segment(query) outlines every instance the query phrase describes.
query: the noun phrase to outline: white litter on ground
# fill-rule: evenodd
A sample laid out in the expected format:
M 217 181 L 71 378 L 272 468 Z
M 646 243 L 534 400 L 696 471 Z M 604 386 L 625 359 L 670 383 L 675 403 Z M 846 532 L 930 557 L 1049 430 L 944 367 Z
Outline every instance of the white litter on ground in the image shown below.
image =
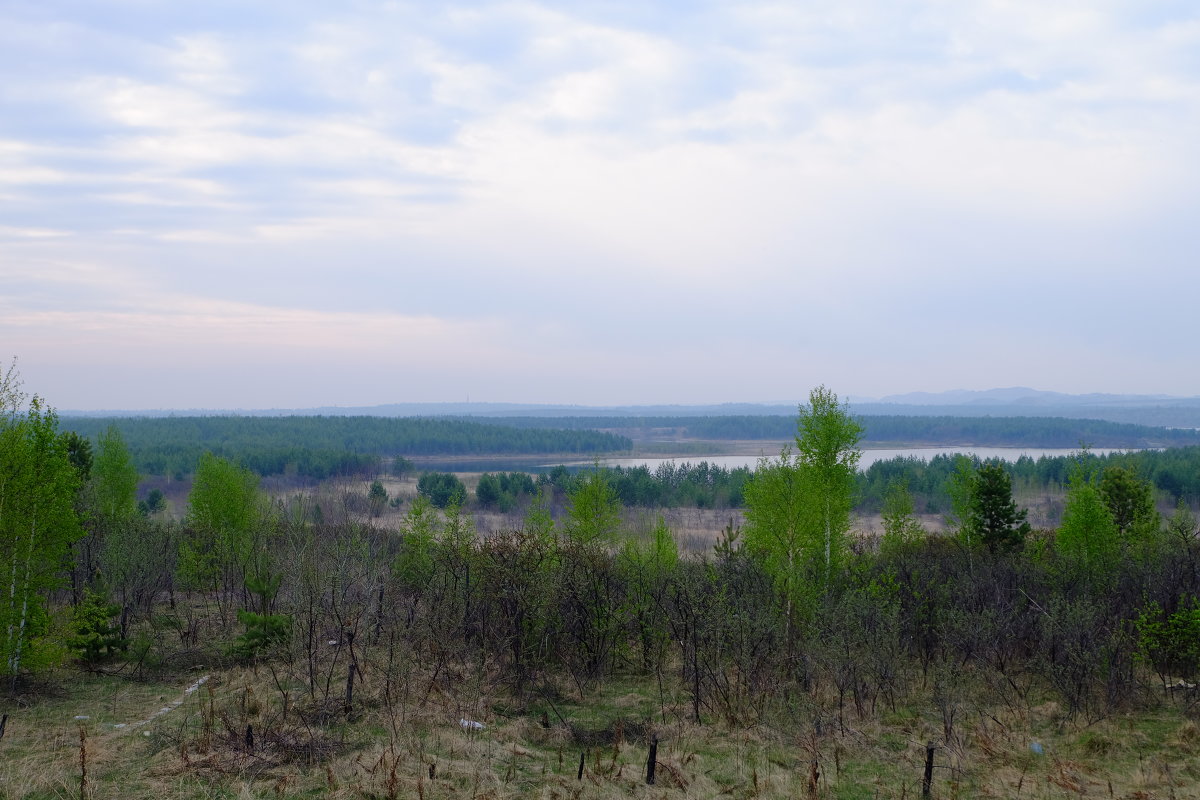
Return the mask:
M 481 722 L 470 720 L 464 718 L 460 720 L 460 724 L 464 729 L 473 730 L 483 730 L 485 726 Z
M 181 706 L 187 698 L 194 693 L 209 680 L 210 676 L 206 675 L 200 678 L 193 684 L 184 690 L 183 696 L 168 705 L 162 707 L 145 719 L 131 723 L 119 723 L 112 726 L 114 730 L 118 730 L 138 728 L 148 724 L 158 718 Z M 150 736 L 148 731 L 144 734 Z

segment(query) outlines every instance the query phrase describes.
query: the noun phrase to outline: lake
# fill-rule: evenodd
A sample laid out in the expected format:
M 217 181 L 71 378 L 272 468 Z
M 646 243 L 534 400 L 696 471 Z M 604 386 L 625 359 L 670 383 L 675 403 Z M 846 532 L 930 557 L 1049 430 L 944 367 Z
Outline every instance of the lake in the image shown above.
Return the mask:
M 1078 452 L 1078 448 L 966 447 L 941 447 L 864 449 L 859 463 L 860 469 L 865 470 L 878 461 L 902 457 L 915 457 L 927 461 L 937 455 L 951 455 L 960 454 L 978 456 L 981 460 L 996 459 L 1013 462 L 1024 456 L 1037 459 L 1043 456 L 1067 456 Z M 645 466 L 652 472 L 661 464 L 670 462 L 675 464 L 707 462 L 711 465 L 732 469 L 743 467 L 755 468 L 761 456 L 741 455 L 713 455 L 664 458 L 642 457 L 600 459 L 600 465 L 628 467 Z M 1097 455 L 1105 455 L 1116 452 L 1132 452 L 1118 448 L 1093 448 L 1089 451 Z M 591 466 L 592 461 L 567 462 L 566 466 Z M 778 451 L 762 453 L 769 458 L 778 457 Z

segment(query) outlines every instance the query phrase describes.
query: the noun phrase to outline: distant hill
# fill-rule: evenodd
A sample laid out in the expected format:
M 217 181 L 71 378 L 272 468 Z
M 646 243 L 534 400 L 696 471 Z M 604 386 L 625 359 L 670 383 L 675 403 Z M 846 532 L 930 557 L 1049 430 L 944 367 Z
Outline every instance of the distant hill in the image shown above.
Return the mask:
M 937 393 L 919 392 L 887 396 L 876 402 L 880 404 L 954 406 L 1006 406 L 1011 405 L 1022 406 L 1090 407 L 1095 406 L 1200 406 L 1200 398 L 1184 398 L 1165 395 L 1127 395 L 1096 393 L 1075 395 L 1033 389 L 1026 387 L 1010 387 L 978 391 L 972 390 L 951 390 Z
M 887 396 L 879 400 L 853 397 L 849 404 L 852 413 L 863 416 L 896 415 L 959 417 L 1060 417 L 1072 419 L 1092 419 L 1161 427 L 1200 428 L 1200 397 L 1173 397 L 1165 395 L 1071 394 L 1038 390 L 1026 387 L 1011 387 L 978 391 L 956 390 L 935 393 L 919 392 Z M 796 416 L 798 404 L 733 403 L 602 406 L 473 402 L 395 403 L 370 406 L 334 406 L 288 409 L 218 409 L 103 411 L 59 410 L 64 418 L 126 417 L 241 416 L 264 417 L 302 416 L 439 417 L 515 418 L 600 417 L 614 418 L 768 416 Z
M 368 406 L 331 406 L 297 409 L 258 409 L 108 410 L 96 411 L 60 410 L 60 416 L 78 418 L 144 417 L 253 416 L 270 417 L 289 416 L 458 417 L 576 417 L 581 416 L 630 417 L 663 416 L 755 416 L 796 415 L 797 405 L 734 403 L 698 405 L 596 406 L 537 404 L 448 402 L 444 403 L 398 403 Z

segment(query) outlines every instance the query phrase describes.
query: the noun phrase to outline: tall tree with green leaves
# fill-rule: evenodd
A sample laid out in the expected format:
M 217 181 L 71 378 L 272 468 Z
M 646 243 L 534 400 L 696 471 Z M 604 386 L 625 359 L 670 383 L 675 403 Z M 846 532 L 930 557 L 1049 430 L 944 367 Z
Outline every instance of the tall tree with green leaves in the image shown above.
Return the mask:
M 808 608 L 822 588 L 827 588 L 844 553 L 855 489 L 855 472 L 861 453 L 857 446 L 863 430 L 849 415 L 833 393 L 822 386 L 812 390 L 808 406 L 801 406 L 798 417 L 795 455 L 786 447 L 777 460 L 763 459 L 745 490 L 747 548 L 765 567 L 783 597 L 789 633 L 795 610 Z
M 208 590 L 222 584 L 227 592 L 240 588 L 248 577 L 263 579 L 267 567 L 262 539 L 262 510 L 258 490 L 258 479 L 252 472 L 227 460 L 205 452 L 196 470 L 190 495 L 188 519 L 195 535 L 181 543 L 179 571 L 185 585 Z
M 825 582 L 830 581 L 835 564 L 839 562 L 845 547 L 845 536 L 849 529 L 855 491 L 855 476 L 861 453 L 858 445 L 863 433 L 863 427 L 850 416 L 846 407 L 838 402 L 837 395 L 822 385 L 810 391 L 809 406 L 800 406 L 796 442 L 798 463 L 807 476 L 808 489 L 812 494 L 811 502 L 820 525 L 823 539 Z
M 6 670 L 14 681 L 29 658 L 45 623 L 44 603 L 49 592 L 61 583 L 64 563 L 72 545 L 81 532 L 74 504 L 79 484 L 79 474 L 71 462 L 66 439 L 57 432 L 58 416 L 35 396 L 23 414 L 19 408 L 23 399 L 11 368 L 0 385 L 0 518 L 0 572 L 8 585 L 0 602 L 0 628 L 4 630 L 3 649 Z
M 762 458 L 745 489 L 745 543 L 749 553 L 763 565 L 783 599 L 786 623 L 790 633 L 792 617 L 797 606 L 806 607 L 812 587 L 805 579 L 805 573 L 814 559 L 816 546 L 812 511 L 804 481 L 805 476 L 790 448 L 785 448 L 777 459 Z
M 136 494 L 139 476 L 119 429 L 111 425 L 97 437 L 97 447 L 90 461 L 82 496 L 87 535 L 78 541 L 78 568 L 83 573 L 78 583 L 95 588 L 97 568 L 104 557 L 105 548 L 112 542 L 120 550 L 129 549 L 114 540 L 139 536 L 133 531 L 137 508 Z M 119 570 L 125 565 L 110 557 L 109 564 Z
M 1088 478 L 1081 469 L 1071 476 L 1062 522 L 1056 535 L 1056 540 L 1059 551 L 1080 566 L 1088 578 L 1096 578 L 1108 573 L 1115 564 L 1119 553 L 1119 531 L 1111 513 L 1095 481 Z
M 123 521 L 133 517 L 137 511 L 137 502 L 136 498 L 139 475 L 120 430 L 113 424 L 108 429 L 99 435 L 91 472 L 96 508 L 106 520 Z

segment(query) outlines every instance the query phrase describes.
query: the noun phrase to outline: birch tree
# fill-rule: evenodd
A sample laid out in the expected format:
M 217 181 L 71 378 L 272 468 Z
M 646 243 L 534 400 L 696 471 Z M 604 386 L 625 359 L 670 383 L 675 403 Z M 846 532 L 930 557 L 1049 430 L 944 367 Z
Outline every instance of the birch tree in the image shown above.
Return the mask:
M 855 489 L 855 476 L 861 453 L 858 444 L 864 430 L 838 401 L 837 395 L 822 385 L 810 391 L 809 405 L 800 407 L 796 442 L 798 463 L 807 476 L 811 494 L 809 499 L 819 524 L 823 550 L 824 578 L 826 584 L 831 579 L 834 566 L 839 562 L 845 548 L 845 536 L 849 529 Z
M 259 496 L 257 475 L 229 460 L 205 453 L 198 464 L 189 498 L 188 521 L 192 527 L 192 535 L 180 543 L 178 572 L 183 585 L 191 589 L 209 590 L 221 587 L 218 595 L 223 618 L 227 616 L 223 601 L 240 589 L 246 598 L 246 580 L 259 581 L 269 576 L 268 552 L 266 538 L 267 526 Z
M 822 386 L 811 391 L 808 406 L 799 407 L 795 454 L 785 448 L 778 460 L 761 460 L 752 480 L 746 487 L 746 545 L 772 577 L 783 598 L 789 626 L 797 607 L 805 608 L 830 581 L 843 556 L 855 489 L 855 472 L 861 453 L 857 446 L 863 430 L 839 403 L 836 395 Z
M 753 477 L 745 488 L 745 541 L 750 553 L 760 562 L 771 577 L 784 602 L 785 620 L 790 635 L 792 617 L 798 604 L 804 605 L 809 589 L 804 579 L 805 568 L 813 557 L 814 543 L 811 509 L 806 502 L 805 477 L 790 449 L 786 447 L 776 460 L 761 458 Z
M 79 476 L 70 461 L 65 440 L 57 431 L 57 416 L 36 397 L 29 401 L 28 409 L 22 414 L 19 407 L 23 398 L 11 368 L 0 383 L 0 572 L 8 586 L 0 603 L 0 629 L 4 631 L 3 651 L 5 670 L 15 682 L 43 626 L 45 597 L 62 579 L 62 570 L 72 543 L 81 533 L 74 505 Z

